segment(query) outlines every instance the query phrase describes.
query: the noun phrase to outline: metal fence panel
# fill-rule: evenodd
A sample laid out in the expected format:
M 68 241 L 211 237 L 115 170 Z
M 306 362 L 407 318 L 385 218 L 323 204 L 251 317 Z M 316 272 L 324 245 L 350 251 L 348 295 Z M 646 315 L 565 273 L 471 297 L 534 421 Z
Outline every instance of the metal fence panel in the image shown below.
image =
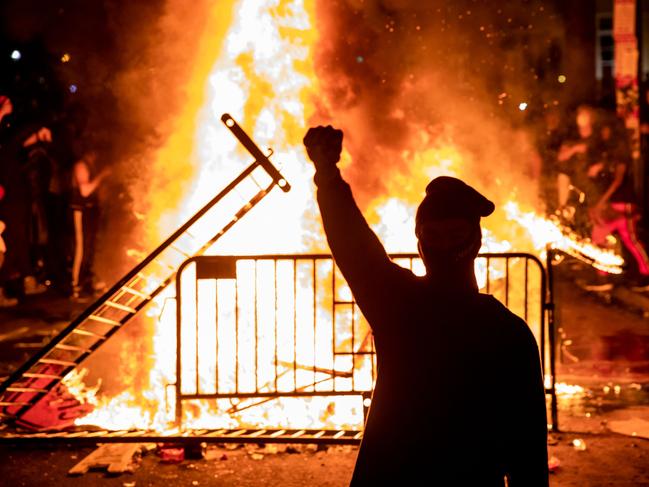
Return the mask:
M 342 396 L 370 397 L 376 375 L 375 351 L 370 327 L 355 303 L 350 289 L 329 255 L 202 256 L 188 259 L 177 274 L 177 354 L 176 419 L 180 425 L 183 418 L 183 403 L 188 400 L 205 399 L 258 399 L 260 403 L 271 399 L 287 397 Z M 520 253 L 481 254 L 476 262 L 476 275 L 482 291 L 493 295 L 528 323 L 537 340 L 545 373 L 550 374 L 553 355 L 547 344 L 549 336 L 546 315 L 549 308 L 546 273 L 542 263 L 533 255 Z M 423 264 L 417 254 L 396 254 L 391 257 L 400 265 L 418 274 L 424 274 Z M 556 397 L 551 385 L 546 391 L 551 397 L 553 425 L 556 421 Z

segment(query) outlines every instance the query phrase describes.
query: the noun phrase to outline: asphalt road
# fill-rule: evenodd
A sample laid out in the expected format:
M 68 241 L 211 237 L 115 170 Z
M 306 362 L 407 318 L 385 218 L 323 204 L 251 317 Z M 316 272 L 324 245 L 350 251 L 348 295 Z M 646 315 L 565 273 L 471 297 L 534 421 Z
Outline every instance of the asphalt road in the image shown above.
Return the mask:
M 557 305 L 558 347 L 557 378 L 559 382 L 581 386 L 580 392 L 560 395 L 559 414 L 561 433 L 551 435 L 550 454 L 558 459 L 560 465 L 550 479 L 553 486 L 649 485 L 649 440 L 644 438 L 649 419 L 649 297 L 631 293 L 622 285 L 610 293 L 588 293 L 576 285 L 578 278 L 588 271 L 577 266 L 562 265 L 557 271 L 555 292 Z M 23 447 L 19 446 L 0 446 L 0 485 L 30 486 L 53 485 L 124 486 L 193 485 L 250 486 L 272 485 L 293 486 L 347 486 L 358 449 L 352 447 L 295 447 L 288 451 L 275 447 L 248 445 L 234 449 L 227 445 L 213 449 L 209 459 L 187 460 L 179 464 L 166 464 L 151 450 L 134 467 L 134 472 L 111 477 L 102 471 L 92 471 L 77 477 L 68 476 L 67 471 L 94 449 L 72 445 L 65 447 Z M 6 376 L 66 325 L 84 306 L 48 292 L 42 295 L 27 297 L 17 308 L 0 310 L 0 376 Z M 619 424 L 639 425 L 623 434 L 616 433 L 611 425 Z M 408 448 L 408 437 L 404 438 L 395 448 Z M 576 438 L 586 445 L 585 449 L 576 448 L 573 443 Z

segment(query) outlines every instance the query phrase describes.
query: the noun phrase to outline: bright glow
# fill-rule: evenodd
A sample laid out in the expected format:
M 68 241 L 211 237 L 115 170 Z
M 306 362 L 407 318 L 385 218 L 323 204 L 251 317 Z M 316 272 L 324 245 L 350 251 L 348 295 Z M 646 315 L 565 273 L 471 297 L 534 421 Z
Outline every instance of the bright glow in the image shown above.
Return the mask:
M 61 58 L 61 62 L 66 63 L 70 61 L 71 57 L 69 53 L 64 53 Z
M 577 438 L 572 441 L 573 446 L 576 450 L 580 451 L 584 451 L 587 449 L 586 442 L 582 439 Z
M 525 111 L 527 109 L 528 105 L 526 102 L 521 102 L 518 107 L 520 111 Z
M 74 94 L 75 93 L 79 90 L 78 89 L 77 85 L 73 84 L 72 83 L 69 87 L 69 91 Z
M 565 75 L 561 74 L 562 75 L 559 75 L 557 79 L 559 83 L 565 83 L 567 81 L 567 77 Z
M 540 250 L 549 246 L 554 249 L 560 250 L 591 265 L 597 269 L 613 274 L 621 274 L 624 262 L 623 258 L 611 250 L 601 248 L 595 245 L 588 239 L 582 238 L 569 229 L 563 226 L 557 221 L 546 219 L 532 212 L 522 212 L 517 203 L 511 201 L 505 205 L 505 210 L 512 221 L 516 221 L 528 231 L 536 249 Z
M 273 159 L 293 189 L 287 194 L 276 190 L 210 249 L 208 255 L 327 252 L 314 196 L 311 168 L 300 142 L 316 108 L 312 104 L 321 92 L 310 60 L 317 33 L 312 25 L 314 1 L 286 0 L 279 9 L 278 0 L 239 0 L 231 10 L 235 13 L 221 47 L 198 61 L 198 79 L 191 80 L 187 93 L 202 93 L 195 110 L 178 116 L 179 142 L 173 135 L 154 161 L 158 171 L 187 178 L 182 196 L 163 193 L 151 195 L 141 223 L 149 225 L 150 249 L 155 247 L 252 161 L 220 119 L 223 113 L 229 113 L 263 149 L 270 145 L 275 151 Z M 350 364 L 337 364 L 313 344 L 323 339 L 301 319 L 295 328 L 304 332 L 293 333 L 293 313 L 324 320 L 322 310 L 305 297 L 309 279 L 290 280 L 292 270 L 275 275 L 262 270 L 257 277 L 260 286 L 241 284 L 236 290 L 242 303 L 258 292 L 260 327 L 253 331 L 244 325 L 236 336 L 234 327 L 220 326 L 238 312 L 246 324 L 253 323 L 244 307 L 234 309 L 234 284 L 196 286 L 183 292 L 197 292 L 201 299 L 194 309 L 183 299 L 182 311 L 199 324 L 194 330 L 181 328 L 183 363 L 189 366 L 181 370 L 182 385 L 196 383 L 202 391 L 213 389 L 215 376 L 225 384 L 237 383 L 238 372 L 233 364 L 237 350 L 246 369 L 253 369 L 263 384 L 296 355 L 295 380 L 306 380 L 311 373 L 323 378 L 322 387 L 330 387 L 334 373 Z M 96 411 L 76 422 L 120 429 L 147 428 L 171 432 L 174 419 L 176 371 L 176 290 L 171 286 L 158 295 L 147 311 L 152 328 L 149 379 L 128 377 L 136 385 L 112 396 L 98 394 L 100 384 L 90 387 L 83 385 L 83 374 L 70 374 L 64 382 L 75 394 L 96 405 Z M 386 180 L 385 195 L 370 202 L 364 212 L 389 252 L 415 252 L 414 216 L 425 186 L 416 185 L 442 175 L 464 177 L 463 168 L 472 166 L 449 132 L 425 139 L 420 148 L 404 156 L 410 172 Z M 293 398 L 263 402 L 255 407 L 237 409 L 230 400 L 186 403 L 184 427 L 230 427 L 251 424 L 303 427 L 362 427 L 363 417 L 361 397 L 316 398 L 308 400 Z M 593 261 L 596 267 L 616 271 L 622 263 L 619 257 L 573 237 L 562 227 L 530 210 L 521 210 L 513 189 L 506 204 L 484 222 L 482 252 L 528 251 L 542 256 L 548 245 Z M 477 259 L 476 276 L 482 289 L 495 295 L 504 288 L 504 271 L 515 269 Z M 372 387 L 371 361 L 352 365 L 353 373 L 363 375 L 355 387 Z M 518 288 L 508 296 L 511 309 L 522 316 L 525 289 Z M 228 218 L 243 205 L 239 193 L 224 202 Z M 274 318 L 284 325 L 277 336 L 270 334 L 262 321 Z M 208 297 L 222 292 L 231 299 L 219 300 L 219 330 L 214 330 L 217 308 Z M 137 249 L 128 249 L 129 261 L 139 261 L 145 256 Z M 515 235 L 504 237 L 495 231 L 500 226 L 515 228 Z M 148 290 L 154 290 L 164 277 L 158 275 L 148 281 Z M 262 338 L 265 346 L 254 352 L 254 333 Z M 368 326 L 364 323 L 357 332 L 371 342 Z M 302 370 L 311 362 L 330 373 Z M 541 321 L 531 311 L 527 320 L 532 328 Z M 266 292 L 275 277 L 279 296 Z M 187 144 L 191 146 L 192 167 L 185 163 Z M 539 297 L 538 280 L 530 277 L 537 287 L 529 290 L 530 296 Z M 341 301 L 351 299 L 349 288 L 340 290 Z M 255 184 L 267 184 L 268 176 L 262 172 Z M 419 276 L 426 271 L 418 261 L 413 270 Z M 349 164 L 349 154 L 343 153 L 342 168 Z M 208 45 L 219 44 L 207 31 Z M 277 346 L 278 358 L 266 353 Z M 256 359 L 266 365 L 255 371 Z M 221 228 L 216 221 L 206 232 Z M 494 177 L 493 190 L 503 184 Z M 331 290 L 322 299 L 332 301 Z M 129 355 L 124 361 L 137 361 Z M 216 358 L 216 339 L 220 344 Z
M 578 385 L 573 385 L 560 382 L 555 383 L 555 388 L 557 395 L 564 396 L 570 396 L 581 395 L 585 392 L 584 388 Z M 547 381 L 546 381 L 545 387 L 548 388 L 552 385 L 549 382 L 549 376 L 546 376 Z
M 11 54 L 11 59 L 16 60 L 20 60 L 22 56 L 21 52 L 18 50 L 13 50 Z

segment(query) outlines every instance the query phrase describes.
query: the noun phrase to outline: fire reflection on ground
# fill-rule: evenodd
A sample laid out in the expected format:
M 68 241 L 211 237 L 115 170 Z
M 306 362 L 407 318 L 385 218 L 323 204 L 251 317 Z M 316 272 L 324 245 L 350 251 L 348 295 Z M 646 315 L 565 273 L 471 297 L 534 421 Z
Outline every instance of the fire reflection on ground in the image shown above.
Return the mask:
M 563 414 L 573 416 L 592 417 L 604 414 L 618 409 L 649 404 L 649 384 L 630 383 L 620 384 L 610 382 L 601 385 L 585 386 L 579 386 L 562 383 L 556 383 L 559 411 Z

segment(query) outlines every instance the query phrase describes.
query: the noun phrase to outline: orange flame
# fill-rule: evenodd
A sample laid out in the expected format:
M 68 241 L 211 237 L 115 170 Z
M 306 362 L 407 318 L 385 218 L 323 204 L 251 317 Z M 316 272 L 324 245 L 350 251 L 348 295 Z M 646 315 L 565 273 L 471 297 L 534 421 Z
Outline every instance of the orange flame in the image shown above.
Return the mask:
M 158 224 L 151 230 L 151 243 L 157 244 L 239 173 L 250 161 L 235 139 L 219 122 L 221 113 L 231 113 L 258 143 L 271 145 L 275 151 L 273 158 L 294 189 L 288 194 L 273 192 L 211 249 L 209 253 L 236 254 L 273 252 L 325 251 L 324 242 L 314 199 L 312 179 L 313 171 L 300 145 L 308 121 L 314 110 L 312 99 L 319 86 L 309 58 L 317 35 L 313 25 L 313 6 L 310 0 L 240 0 L 233 9 L 234 15 L 218 55 L 206 47 L 210 39 L 206 38 L 193 78 L 188 87 L 191 94 L 187 109 L 177 122 L 178 129 L 157 155 L 153 173 L 169 172 L 179 177 L 188 168 L 176 162 L 190 151 L 194 174 L 184 174 L 186 190 L 152 195 L 147 220 Z M 83 374 L 73 373 L 64 382 L 77 395 L 97 405 L 95 411 L 76 423 L 97 425 L 109 428 L 146 428 L 164 431 L 173 428 L 175 398 L 170 384 L 175 384 L 175 290 L 171 287 L 157 297 L 147 314 L 157 317 L 152 343 L 154 364 L 150 371 L 148 388 L 143 391 L 127 390 L 113 397 L 98 397 L 99 385 L 90 389 L 83 384 Z M 290 399 L 269 402 L 236 415 L 226 412 L 233 406 L 228 400 L 209 405 L 197 402 L 188 407 L 184 427 L 233 427 L 241 423 L 313 426 L 362 426 L 363 407 L 355 397 L 338 399 L 334 408 L 330 399 Z M 495 233 L 485 229 L 482 251 L 503 252 L 512 249 L 542 251 L 549 244 L 568 251 L 590 255 L 607 270 L 621 265 L 619 258 L 590 246 L 578 244 L 553 223 L 531 212 L 522 212 L 513 201 L 505 206 L 506 221 L 519 223 L 528 234 L 514 243 L 497 237 Z M 411 190 L 389 198 L 376 199 L 366 213 L 373 215 L 373 226 L 391 252 L 412 251 L 416 248 L 413 219 L 419 193 Z M 462 154 L 449 142 L 412 155 L 413 172 L 427 180 L 436 175 L 458 173 L 462 165 Z M 488 269 L 476 267 L 480 282 L 484 283 Z M 214 375 L 215 370 L 200 370 L 201 381 Z M 342 166 L 349 164 L 349 155 L 343 154 Z M 211 294 L 212 288 L 198 291 Z M 222 15 L 215 9 L 211 16 Z

